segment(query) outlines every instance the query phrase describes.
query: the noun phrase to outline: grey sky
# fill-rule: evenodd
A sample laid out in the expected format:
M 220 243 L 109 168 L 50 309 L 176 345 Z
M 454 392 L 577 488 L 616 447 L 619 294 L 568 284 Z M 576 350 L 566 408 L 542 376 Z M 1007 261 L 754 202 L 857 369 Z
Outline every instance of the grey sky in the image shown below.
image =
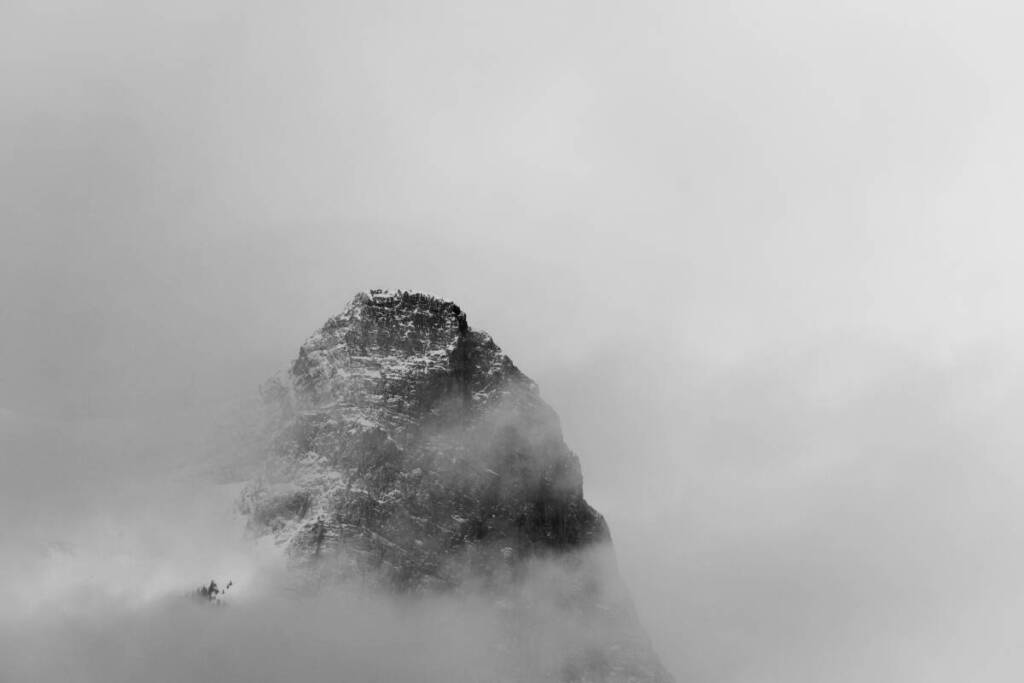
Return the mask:
M 455 300 L 532 376 L 563 419 L 567 440 L 581 455 L 590 498 L 609 515 L 627 579 L 664 659 L 681 679 L 717 681 L 1005 680 L 1024 666 L 1011 654 L 1019 596 L 1022 469 L 1013 457 L 1024 439 L 1014 423 L 1021 393 L 1019 347 L 1024 327 L 1024 238 L 1020 237 L 1024 94 L 1019 84 L 1021 8 L 1010 2 L 381 2 L 188 2 L 7 2 L 0 14 L 0 406 L 5 412 L 4 492 L 51 487 L 47 500 L 80 499 L 75 477 L 91 470 L 83 431 L 207 405 L 245 393 L 292 358 L 302 340 L 358 290 L 377 286 L 426 290 Z

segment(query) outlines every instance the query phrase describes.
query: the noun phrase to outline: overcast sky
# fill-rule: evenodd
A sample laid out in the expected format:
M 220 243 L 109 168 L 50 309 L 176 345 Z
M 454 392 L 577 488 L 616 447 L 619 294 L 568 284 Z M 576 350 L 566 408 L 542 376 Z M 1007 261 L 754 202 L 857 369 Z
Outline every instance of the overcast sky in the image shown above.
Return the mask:
M 1024 673 L 1020 649 L 1024 466 L 1019 464 L 1024 268 L 1020 182 L 1024 157 L 1021 9 L 1016 3 L 890 0 L 741 2 L 301 2 L 14 1 L 0 7 L 0 297 L 0 480 L 9 519 L 25 524 L 42 500 L 53 519 L 80 507 L 101 510 L 99 463 L 118 472 L 159 458 L 152 418 L 242 397 L 293 357 L 301 341 L 361 288 L 422 289 L 457 301 L 540 384 L 582 460 L 588 496 L 608 516 L 627 581 L 659 651 L 680 681 L 1005 681 Z

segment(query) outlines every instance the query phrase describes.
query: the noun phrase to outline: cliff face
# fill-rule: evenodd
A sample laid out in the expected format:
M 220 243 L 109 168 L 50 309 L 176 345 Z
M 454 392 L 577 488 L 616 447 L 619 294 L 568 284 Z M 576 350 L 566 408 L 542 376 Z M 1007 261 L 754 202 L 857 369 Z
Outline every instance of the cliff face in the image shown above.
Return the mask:
M 520 371 L 486 333 L 471 329 L 459 306 L 424 294 L 374 291 L 357 295 L 343 313 L 331 319 L 304 344 L 286 376 L 269 381 L 262 390 L 270 413 L 267 441 L 270 450 L 265 474 L 246 489 L 241 505 L 256 533 L 273 533 L 295 565 L 330 581 L 354 581 L 390 592 L 481 592 L 516 610 L 518 623 L 529 623 L 531 613 L 550 622 L 551 610 L 534 602 L 558 603 L 559 631 L 570 634 L 556 663 L 535 675 L 546 680 L 670 681 L 651 650 L 615 571 L 607 525 L 583 497 L 580 462 L 564 443 L 556 413 L 541 399 L 536 385 Z M 535 578 L 543 573 L 545 585 L 540 598 Z

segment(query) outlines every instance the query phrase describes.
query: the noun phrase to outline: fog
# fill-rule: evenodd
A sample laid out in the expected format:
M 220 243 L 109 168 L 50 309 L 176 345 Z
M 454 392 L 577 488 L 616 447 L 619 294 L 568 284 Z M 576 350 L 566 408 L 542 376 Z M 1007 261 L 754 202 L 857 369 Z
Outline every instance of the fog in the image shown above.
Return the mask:
M 232 606 L 213 615 L 230 635 L 187 675 L 201 681 L 252 671 L 264 647 L 276 647 L 267 676 L 315 675 L 301 665 L 335 646 L 308 643 L 326 609 L 278 602 L 274 553 L 242 537 L 218 458 L 232 439 L 228 414 L 293 357 L 301 341 L 361 289 L 384 287 L 423 290 L 455 300 L 531 376 L 562 419 L 566 440 L 581 457 L 588 499 L 608 518 L 623 575 L 657 651 L 679 681 L 1007 681 L 1020 675 L 1023 468 L 1017 456 L 1024 437 L 1013 410 L 1021 403 L 1024 255 L 1018 187 L 1024 141 L 1019 7 L 1007 2 L 639 2 L 623 3 L 27 2 L 0 8 L 0 543 L 2 679 L 79 680 L 173 679 L 176 652 L 204 651 L 206 615 L 174 600 L 209 578 L 236 580 Z M 406 620 L 379 605 L 367 608 L 364 645 Z M 423 647 L 448 647 L 475 629 L 454 630 Z M 338 619 L 338 633 L 356 633 L 352 620 Z

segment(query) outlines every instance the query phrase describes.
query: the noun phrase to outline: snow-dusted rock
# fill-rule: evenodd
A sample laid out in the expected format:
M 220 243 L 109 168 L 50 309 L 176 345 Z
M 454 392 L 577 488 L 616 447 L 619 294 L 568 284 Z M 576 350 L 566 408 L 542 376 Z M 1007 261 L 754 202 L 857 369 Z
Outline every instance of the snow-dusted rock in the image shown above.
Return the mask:
M 273 534 L 285 547 L 295 566 L 338 581 L 358 581 L 379 590 L 406 592 L 481 592 L 494 597 L 496 607 L 550 623 L 551 609 L 541 603 L 556 603 L 560 632 L 569 633 L 560 664 L 551 671 L 549 680 L 671 681 L 652 652 L 616 572 L 606 522 L 583 498 L 580 462 L 564 443 L 557 415 L 540 397 L 536 384 L 523 374 L 484 331 L 473 330 L 458 305 L 422 293 L 372 291 L 358 296 L 303 344 L 289 371 L 262 387 L 268 410 L 269 456 L 265 473 L 247 487 L 241 502 L 255 532 Z

